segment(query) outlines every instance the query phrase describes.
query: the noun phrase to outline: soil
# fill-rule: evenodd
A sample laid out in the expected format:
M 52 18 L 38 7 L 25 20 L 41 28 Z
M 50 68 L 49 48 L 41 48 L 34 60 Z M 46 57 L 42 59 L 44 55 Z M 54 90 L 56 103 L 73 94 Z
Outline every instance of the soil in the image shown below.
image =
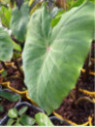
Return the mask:
M 16 65 L 12 66 L 6 66 L 7 68 L 7 73 L 8 73 L 6 77 L 4 77 L 4 78 L 0 76 L 0 83 L 3 81 L 3 82 L 7 82 L 10 81 L 10 86 L 16 89 L 21 91 L 26 90 L 26 89 L 23 78 L 22 77 L 20 74 L 20 72 L 19 72 L 17 67 L 16 66 Z M 21 59 L 18 59 L 18 62 L 21 67 Z M 0 65 L 0 69 L 2 69 L 3 68 L 1 64 Z M 12 62 L 14 62 L 13 59 Z M 5 80 L 3 80 L 3 79 L 4 79 Z
M 95 57 L 94 60 L 92 62 L 91 71 L 94 72 L 95 72 L 95 64 L 94 66 L 95 62 Z
M 95 91 L 95 84 L 94 83 L 95 77 L 91 75 L 88 76 L 88 79 L 87 79 L 83 81 L 83 75 L 81 75 L 77 83 L 78 87 L 89 91 Z
M 69 125 L 64 122 L 64 121 L 54 118 L 56 119 L 53 119 L 51 120 L 54 125 L 59 126 L 67 126 Z
M 9 80 L 11 84 L 9 85 L 12 87 L 16 89 L 21 91 L 25 89 L 25 86 L 23 80 L 19 78 L 13 78 Z
M 2 114 L 0 111 L 0 119 L 2 116 L 2 118 L 7 114 L 9 109 L 13 108 L 17 102 L 11 102 L 3 98 L 2 99 L 1 101 L 0 99 L 0 105 L 2 105 L 4 109 L 4 112 Z
M 56 110 L 57 113 L 61 115 L 66 119 L 71 120 L 71 121 L 76 123 L 78 124 L 82 124 L 88 121 L 88 117 L 93 115 L 91 114 L 94 114 L 94 107 L 95 105 L 92 103 L 86 100 L 81 101 L 77 104 L 75 104 L 73 98 L 72 99 L 71 95 L 68 95 L 64 100 L 59 109 Z M 83 95 L 80 91 L 79 96 L 80 97 L 85 97 L 83 96 L 88 97 L 84 95 Z M 72 93 L 73 94 L 75 95 L 75 92 L 77 91 L 73 90 Z
M 30 114 L 28 115 L 34 118 L 36 113 L 40 112 L 35 109 L 31 108 L 29 108 L 27 112 L 27 114 Z

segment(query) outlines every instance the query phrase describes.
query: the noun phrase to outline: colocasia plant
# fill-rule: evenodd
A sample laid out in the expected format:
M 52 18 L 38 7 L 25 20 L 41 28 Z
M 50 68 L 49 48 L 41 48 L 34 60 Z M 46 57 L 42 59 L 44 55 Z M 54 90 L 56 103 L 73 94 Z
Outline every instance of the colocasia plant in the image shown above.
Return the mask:
M 90 50 L 92 40 L 94 39 L 94 22 L 95 24 L 94 17 L 94 4 L 88 1 L 87 1 L 78 7 L 76 7 L 65 13 L 61 16 L 61 18 L 57 24 L 53 29 L 51 25 L 52 20 L 48 11 L 45 7 L 43 7 L 35 12 L 31 17 L 30 21 L 29 22 L 27 32 L 26 41 L 23 53 L 23 67 L 25 75 L 25 83 L 29 91 L 29 94 L 31 98 L 32 99 L 46 111 L 50 114 L 53 110 L 58 108 L 71 89 L 73 89 L 80 75 L 80 72 L 86 58 Z
M 27 3 L 28 2 L 24 2 L 21 7 L 15 6 L 12 10 L 9 28 L 12 30 L 12 35 L 16 40 L 16 44 L 18 41 L 21 46 L 23 42 L 22 52 L 23 68 L 25 79 L 25 84 L 29 92 L 30 99 L 32 99 L 49 114 L 54 110 L 59 107 L 63 100 L 74 87 L 80 75 L 81 69 L 87 56 L 89 52 L 91 47 L 91 43 L 95 38 L 95 29 L 94 22 L 95 24 L 94 15 L 95 10 L 94 7 L 94 3 L 88 0 L 86 0 L 84 3 L 77 7 L 75 7 L 66 12 L 64 11 L 60 14 L 60 18 L 56 19 L 57 15 L 52 19 L 51 13 L 49 10 L 49 8 L 44 5 L 37 10 L 31 15 L 30 15 L 29 11 L 29 7 Z M 0 28 L 0 61 L 7 61 L 12 58 L 13 50 L 14 48 L 11 37 L 8 34 L 3 28 Z
M 30 125 L 30 126 L 34 125 L 35 121 L 35 119 L 30 117 L 30 116 L 26 114 L 26 112 L 28 108 L 29 107 L 26 106 L 22 107 L 22 108 L 18 110 L 15 108 L 9 110 L 8 112 L 9 120 L 7 121 L 7 125 L 13 125 L 17 126 L 20 125 L 18 126 L 23 125 L 25 126 L 26 125 Z

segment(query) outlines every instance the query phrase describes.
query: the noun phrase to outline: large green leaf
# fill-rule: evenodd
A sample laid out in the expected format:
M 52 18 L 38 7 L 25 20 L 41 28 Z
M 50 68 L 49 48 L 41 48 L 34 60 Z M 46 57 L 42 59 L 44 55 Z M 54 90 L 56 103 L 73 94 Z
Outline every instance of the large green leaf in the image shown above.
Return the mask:
M 94 34 L 94 4 L 90 3 L 91 2 L 87 2 L 85 3 L 79 7 L 74 8 L 68 12 L 64 14 L 58 24 L 52 29 L 50 25 L 51 23 L 50 15 L 44 7 L 39 10 L 35 12 L 31 18 L 28 28 L 27 39 L 26 37 L 26 42 L 23 54 L 23 64 L 25 75 L 25 82 L 28 88 L 30 97 L 39 105 L 45 110 L 49 113 L 50 113 L 55 109 L 59 107 L 65 97 L 66 97 L 70 90 L 74 88 L 78 78 L 80 74 L 80 71 L 83 65 L 91 46 L 91 42 L 93 38 Z
M 5 32 L 3 28 L 0 28 L 0 60 L 2 61 L 6 61 L 10 59 L 12 57 L 13 53 L 13 46 L 12 41 L 10 37 L 6 31 Z
M 29 9 L 28 4 L 29 3 L 25 2 L 20 9 L 17 7 L 15 7 L 12 11 L 12 16 L 10 26 L 12 30 L 13 35 L 17 38 L 15 39 L 17 39 L 22 42 L 25 40 L 26 33 L 27 25 L 29 18 Z

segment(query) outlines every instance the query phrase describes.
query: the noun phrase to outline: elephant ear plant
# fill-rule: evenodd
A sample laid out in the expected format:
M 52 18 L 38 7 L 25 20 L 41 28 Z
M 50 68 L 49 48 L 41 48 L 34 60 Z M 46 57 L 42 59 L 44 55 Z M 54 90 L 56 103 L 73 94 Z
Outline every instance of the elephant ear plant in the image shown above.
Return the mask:
M 80 75 L 80 72 L 91 46 L 91 43 L 94 38 L 94 5 L 92 2 L 86 1 L 86 2 L 81 5 L 81 6 L 71 9 L 70 11 L 63 14 L 60 20 L 57 25 L 53 28 L 51 26 L 51 18 L 49 13 L 45 7 L 43 7 L 35 12 L 32 16 L 29 23 L 25 46 L 23 53 L 23 66 L 25 74 L 25 82 L 28 88 L 30 97 L 49 114 L 55 109 L 57 109 L 60 105 L 69 92 L 71 90 L 74 88 L 77 81 Z
M 11 39 L 7 32 L 2 28 L 0 26 L 0 61 L 4 61 L 4 62 L 10 59 L 11 59 L 11 58 L 13 54 L 13 44 Z
M 12 11 L 12 15 L 10 25 L 12 32 L 12 33 L 15 37 L 17 39 L 22 42 L 25 40 L 26 32 L 27 25 L 29 18 L 29 10 L 28 3 L 27 2 L 23 3 L 23 4 L 19 9 L 18 6 L 14 7 Z

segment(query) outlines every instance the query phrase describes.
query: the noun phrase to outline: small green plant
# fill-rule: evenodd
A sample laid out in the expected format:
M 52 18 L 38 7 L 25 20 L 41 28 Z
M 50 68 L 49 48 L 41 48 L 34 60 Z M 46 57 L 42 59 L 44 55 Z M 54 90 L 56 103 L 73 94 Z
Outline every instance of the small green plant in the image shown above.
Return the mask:
M 23 126 L 27 125 L 31 126 L 35 124 L 35 119 L 30 117 L 30 116 L 26 114 L 26 112 L 28 108 L 29 107 L 25 106 L 20 109 L 18 111 L 16 108 L 10 109 L 8 113 L 9 119 L 7 123 L 7 125 L 13 125 L 17 126 L 20 125 L 25 125 Z
M 37 124 L 41 126 L 53 126 L 52 122 L 50 120 L 47 115 L 46 115 L 43 113 L 37 113 L 35 116 L 35 118 L 33 118 L 28 115 L 27 115 L 26 111 L 27 113 L 28 107 L 27 106 L 23 106 L 21 109 L 17 110 L 16 108 L 10 109 L 8 113 L 9 119 L 7 123 L 8 126 L 15 125 L 16 126 L 20 125 L 19 126 L 21 125 L 26 126 L 31 126 L 36 124 L 37 126 Z

